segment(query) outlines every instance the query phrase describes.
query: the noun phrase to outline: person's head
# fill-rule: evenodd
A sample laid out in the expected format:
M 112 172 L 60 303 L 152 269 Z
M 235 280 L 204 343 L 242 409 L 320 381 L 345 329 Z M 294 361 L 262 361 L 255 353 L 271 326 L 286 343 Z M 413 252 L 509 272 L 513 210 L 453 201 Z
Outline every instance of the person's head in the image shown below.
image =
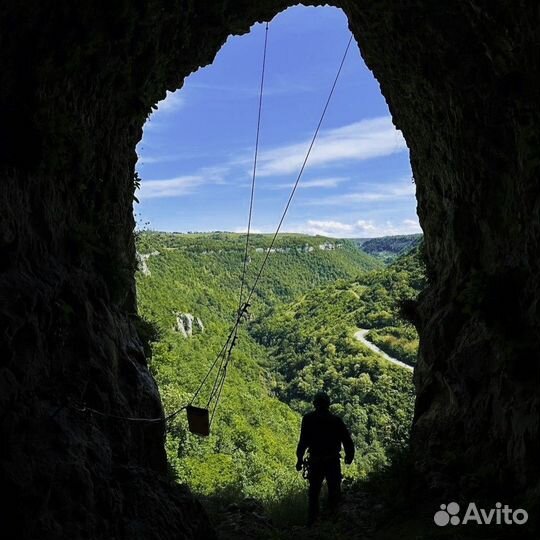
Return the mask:
M 314 396 L 313 400 L 313 404 L 316 410 L 328 410 L 330 405 L 330 398 L 325 392 L 321 391 Z

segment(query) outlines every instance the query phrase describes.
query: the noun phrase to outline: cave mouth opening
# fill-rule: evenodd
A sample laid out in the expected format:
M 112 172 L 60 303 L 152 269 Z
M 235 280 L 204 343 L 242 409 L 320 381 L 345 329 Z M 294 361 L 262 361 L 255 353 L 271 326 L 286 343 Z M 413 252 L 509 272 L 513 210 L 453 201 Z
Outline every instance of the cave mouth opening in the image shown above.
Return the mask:
M 188 77 L 181 90 L 166 95 L 148 121 L 138 147 L 139 221 L 170 233 L 138 232 L 140 271 L 137 278 L 140 313 L 163 327 L 151 365 L 161 391 L 166 410 L 176 410 L 189 395 L 226 331 L 221 322 L 235 311 L 230 298 L 222 294 L 228 285 L 218 274 L 214 252 L 239 251 L 239 241 L 216 231 L 245 231 L 253 132 L 264 27 L 256 24 L 249 34 L 229 39 L 210 66 Z M 263 366 L 268 363 L 268 344 L 277 337 L 258 320 L 256 332 L 242 332 L 248 344 L 239 354 L 238 371 L 224 389 L 223 414 L 217 413 L 213 437 L 202 441 L 191 435 L 183 418 L 175 419 L 166 443 L 169 462 L 178 479 L 203 496 L 251 496 L 268 502 L 288 504 L 303 484 L 294 469 L 294 453 L 300 414 L 309 410 L 309 395 L 325 386 L 336 401 L 334 410 L 347 419 L 358 442 L 357 463 L 346 470 L 347 480 L 362 478 L 407 444 L 415 391 L 408 371 L 378 369 L 368 362 L 385 353 L 375 346 L 371 351 L 362 335 L 358 362 L 352 362 L 349 348 L 359 332 L 351 331 L 349 337 L 312 335 L 320 350 L 312 353 L 312 368 L 294 381 L 287 364 L 302 362 L 299 351 L 277 352 L 285 366 L 265 390 L 249 391 L 246 382 L 256 365 L 249 356 L 256 357 Z M 394 129 L 388 107 L 374 78 L 354 46 L 346 63 L 331 109 L 313 153 L 313 168 L 309 164 L 290 217 L 293 226 L 283 232 L 324 236 L 314 245 L 315 250 L 332 238 L 391 235 L 418 232 L 408 150 L 401 133 Z M 295 7 L 282 12 L 271 21 L 256 197 L 255 243 L 261 233 L 269 233 L 291 187 L 291 178 L 300 166 L 308 133 L 313 129 L 326 93 L 325 81 L 331 82 L 348 37 L 346 17 L 341 9 Z M 374 328 L 381 348 L 400 338 L 381 297 L 368 315 L 348 314 L 350 325 Z M 310 286 L 287 283 L 286 278 L 274 274 L 277 286 L 285 291 L 280 303 L 295 301 L 289 290 L 305 295 Z M 340 285 L 333 291 L 339 296 L 358 297 L 365 284 Z M 240 260 L 218 262 L 227 266 L 228 276 L 239 274 Z M 316 320 L 314 296 L 306 317 L 306 329 Z M 385 394 L 403 394 L 403 406 L 392 404 Z M 337 267 L 335 277 L 352 280 L 352 275 Z M 266 283 L 261 297 L 280 294 Z M 348 354 L 340 373 L 331 369 Z M 331 286 L 331 280 L 315 275 L 320 285 Z M 200 268 L 207 276 L 202 284 L 195 276 Z M 262 450 L 278 443 L 273 456 Z M 185 359 L 185 366 L 174 366 L 173 358 Z M 399 285 L 393 275 L 388 277 L 391 288 Z M 310 346 L 303 340 L 296 345 L 301 351 Z M 274 442 L 268 441 L 267 431 L 273 431 Z M 171 279 L 172 268 L 183 271 Z M 325 354 L 333 357 L 331 362 L 321 361 Z M 240 399 L 237 387 L 248 393 Z M 162 286 L 148 283 L 161 278 Z M 343 381 L 331 381 L 333 372 Z M 327 317 L 335 322 L 335 312 Z
M 162 426 L 112 421 L 70 409 L 70 401 L 123 417 L 159 416 L 163 405 L 147 365 L 133 321 L 136 309 L 133 201 L 137 143 L 150 107 L 182 84 L 183 77 L 210 62 L 229 34 L 244 34 L 255 21 L 268 20 L 292 2 L 282 0 L 185 2 L 187 10 L 161 2 L 66 4 L 59 10 L 37 2 L 29 12 L 21 2 L 4 3 L 1 13 L 3 66 L 0 93 L 4 104 L 1 205 L 1 350 L 7 351 L 2 368 L 2 402 L 7 412 L 0 420 L 3 440 L 2 465 L 6 528 L 21 531 L 20 538 L 55 537 L 59 531 L 73 531 L 72 537 L 118 537 L 121 531 L 149 538 L 212 537 L 203 511 L 177 486 L 162 482 L 167 469 Z M 506 504 L 513 494 L 537 494 L 540 480 L 537 369 L 539 341 L 538 200 L 538 95 L 531 78 L 537 72 L 538 11 L 533 2 L 445 2 L 378 2 L 339 0 L 367 64 L 376 75 L 391 112 L 410 149 L 431 284 L 411 309 L 421 336 L 419 360 L 415 374 L 416 402 L 411 439 L 414 474 L 426 481 L 423 496 L 438 505 L 459 499 L 476 500 L 479 491 Z M 224 471 L 232 457 L 224 445 L 222 455 L 192 475 Z M 231 431 L 249 452 L 249 438 L 241 421 Z M 162 367 L 162 378 L 177 379 L 185 375 L 172 365 Z M 162 383 L 162 394 L 175 392 Z M 198 276 L 201 268 L 191 268 L 191 276 Z

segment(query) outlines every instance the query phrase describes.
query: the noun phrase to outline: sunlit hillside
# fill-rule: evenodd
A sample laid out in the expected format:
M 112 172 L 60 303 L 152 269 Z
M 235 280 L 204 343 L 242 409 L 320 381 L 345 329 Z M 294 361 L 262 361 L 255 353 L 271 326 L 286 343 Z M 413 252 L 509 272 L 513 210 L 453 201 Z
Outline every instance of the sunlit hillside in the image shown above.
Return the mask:
M 178 480 L 189 484 L 196 492 L 210 496 L 251 496 L 264 501 L 277 500 L 303 488 L 303 480 L 293 467 L 301 413 L 306 410 L 312 394 L 324 387 L 336 402 L 334 409 L 350 425 L 360 451 L 354 465 L 346 471 L 349 477 L 363 476 L 388 459 L 392 450 L 403 445 L 408 437 L 413 395 L 410 371 L 389 364 L 354 338 L 356 327 L 377 328 L 382 332 L 397 328 L 403 343 L 413 352 L 416 346 L 414 331 L 397 317 L 398 300 L 415 295 L 420 284 L 417 268 L 405 268 L 401 260 L 387 268 L 350 241 L 299 235 L 280 235 L 253 298 L 250 320 L 243 324 L 209 438 L 203 438 L 190 434 L 183 413 L 172 422 L 167 442 L 168 458 Z M 139 271 L 136 278 L 140 313 L 148 323 L 144 328 L 153 342 L 151 368 L 157 380 L 168 413 L 187 403 L 225 341 L 237 309 L 245 236 L 227 233 L 189 234 L 142 233 L 138 240 Z M 249 250 L 248 287 L 271 242 L 267 235 L 255 235 Z M 213 373 L 196 402 L 204 406 L 211 390 Z M 380 292 L 389 287 L 389 295 Z

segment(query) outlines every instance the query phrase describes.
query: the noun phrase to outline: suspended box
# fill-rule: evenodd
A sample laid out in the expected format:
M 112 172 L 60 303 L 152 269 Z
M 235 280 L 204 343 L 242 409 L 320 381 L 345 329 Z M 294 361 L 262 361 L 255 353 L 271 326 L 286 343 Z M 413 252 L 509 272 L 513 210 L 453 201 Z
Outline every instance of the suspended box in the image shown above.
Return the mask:
M 210 432 L 209 415 L 208 409 L 196 407 L 191 405 L 186 408 L 189 429 L 192 433 L 203 436 L 208 436 Z

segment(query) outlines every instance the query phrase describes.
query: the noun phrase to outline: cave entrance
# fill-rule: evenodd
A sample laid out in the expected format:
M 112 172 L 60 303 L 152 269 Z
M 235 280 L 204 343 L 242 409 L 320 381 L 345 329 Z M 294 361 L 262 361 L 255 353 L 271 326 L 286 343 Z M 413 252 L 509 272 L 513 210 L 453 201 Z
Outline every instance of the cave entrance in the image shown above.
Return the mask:
M 291 4 L 292 0 L 155 2 L 65 2 L 51 10 L 49 3 L 3 2 L 0 18 L 3 62 L 1 93 L 4 104 L 0 205 L 2 265 L 1 301 L 2 399 L 6 412 L 1 419 L 5 526 L 28 538 L 55 536 L 60 529 L 89 537 L 113 537 L 136 526 L 142 538 L 205 537 L 207 522 L 179 489 L 171 491 L 158 477 L 166 471 L 161 425 L 108 420 L 79 412 L 68 405 L 76 404 L 124 418 L 155 417 L 161 413 L 161 401 L 138 340 L 147 330 L 135 316 L 133 210 L 135 150 L 150 108 L 182 85 L 183 78 L 211 61 L 229 35 L 246 33 L 256 21 L 269 20 Z M 412 310 L 422 336 L 415 385 L 417 394 L 411 442 L 415 473 L 448 499 L 476 500 L 478 492 L 534 494 L 539 483 L 538 354 L 540 348 L 538 308 L 539 275 L 538 126 L 538 86 L 532 82 L 538 70 L 538 10 L 534 2 L 415 2 L 339 0 L 368 67 L 374 71 L 390 110 L 409 147 L 431 283 Z M 239 475 L 232 474 L 233 448 L 253 452 L 252 431 L 244 418 L 231 417 L 217 454 L 190 464 L 191 478 L 222 478 L 215 488 L 225 490 L 233 477 L 246 481 L 261 472 L 247 459 Z M 170 356 L 158 369 L 163 399 L 184 402 L 186 391 L 166 383 L 183 379 L 195 386 L 198 378 L 176 362 L 186 341 L 159 341 L 155 353 Z M 166 307 L 170 299 L 193 294 L 193 280 L 212 277 L 212 267 L 186 263 L 181 281 L 170 273 L 165 289 L 152 291 Z M 270 414 L 266 399 L 255 400 L 246 395 L 227 398 L 238 410 L 256 405 Z M 229 280 L 214 294 L 200 294 L 197 306 L 213 307 L 231 286 Z M 167 274 L 163 256 L 147 252 L 150 272 Z M 166 440 L 170 456 L 178 455 L 183 426 L 176 425 L 177 437 Z M 169 329 L 171 312 L 154 308 L 153 317 Z M 275 436 L 265 439 L 266 448 L 290 456 Z M 199 178 L 183 179 L 179 184 L 189 191 Z M 254 365 L 250 384 L 258 386 L 260 371 Z M 358 393 L 370 387 L 367 379 L 359 381 Z M 139 305 L 144 307 L 145 291 L 139 288 Z M 285 269 L 300 282 L 302 274 Z M 290 430 L 290 422 L 283 421 L 280 430 Z M 162 253 L 180 253 L 165 245 Z M 282 326 L 288 314 L 278 314 Z
M 301 489 L 301 480 L 293 469 L 300 414 L 309 410 L 311 397 L 323 387 L 331 393 L 335 411 L 349 423 L 358 445 L 357 463 L 345 471 L 349 478 L 365 476 L 376 464 L 386 462 L 391 451 L 407 442 L 414 397 L 410 366 L 395 357 L 403 354 L 411 364 L 417 342 L 414 329 L 398 321 L 395 290 L 414 287 L 403 278 L 410 268 L 382 270 L 383 247 L 373 259 L 358 247 L 361 237 L 383 237 L 419 231 L 408 151 L 401 133 L 394 128 L 388 108 L 376 82 L 354 45 L 347 59 L 331 105 L 285 225 L 266 277 L 258 288 L 252 328 L 242 330 L 239 349 L 210 440 L 200 441 L 189 433 L 183 418 L 175 419 L 167 442 L 169 459 L 178 477 L 202 495 L 216 495 L 231 489 L 260 499 L 287 498 L 289 488 Z M 138 147 L 140 186 L 138 211 L 141 221 L 162 232 L 142 232 L 139 238 L 138 296 L 141 313 L 161 325 L 161 337 L 155 347 L 152 364 L 167 410 L 176 410 L 194 389 L 226 334 L 239 284 L 243 235 L 248 207 L 264 28 L 260 23 L 249 34 L 228 39 L 212 64 L 187 78 L 181 91 L 169 93 L 149 119 Z M 255 207 L 248 285 L 270 237 L 294 182 L 350 34 L 345 15 L 340 9 L 296 7 L 281 13 L 270 24 Z M 272 373 L 272 378 L 257 386 L 249 383 L 255 372 Z M 374 277 L 356 278 L 380 267 L 380 282 L 372 283 Z M 334 298 L 326 304 L 321 300 L 326 293 Z M 402 395 L 402 403 L 395 404 L 395 393 Z M 321 332 L 320 325 L 334 330 Z

